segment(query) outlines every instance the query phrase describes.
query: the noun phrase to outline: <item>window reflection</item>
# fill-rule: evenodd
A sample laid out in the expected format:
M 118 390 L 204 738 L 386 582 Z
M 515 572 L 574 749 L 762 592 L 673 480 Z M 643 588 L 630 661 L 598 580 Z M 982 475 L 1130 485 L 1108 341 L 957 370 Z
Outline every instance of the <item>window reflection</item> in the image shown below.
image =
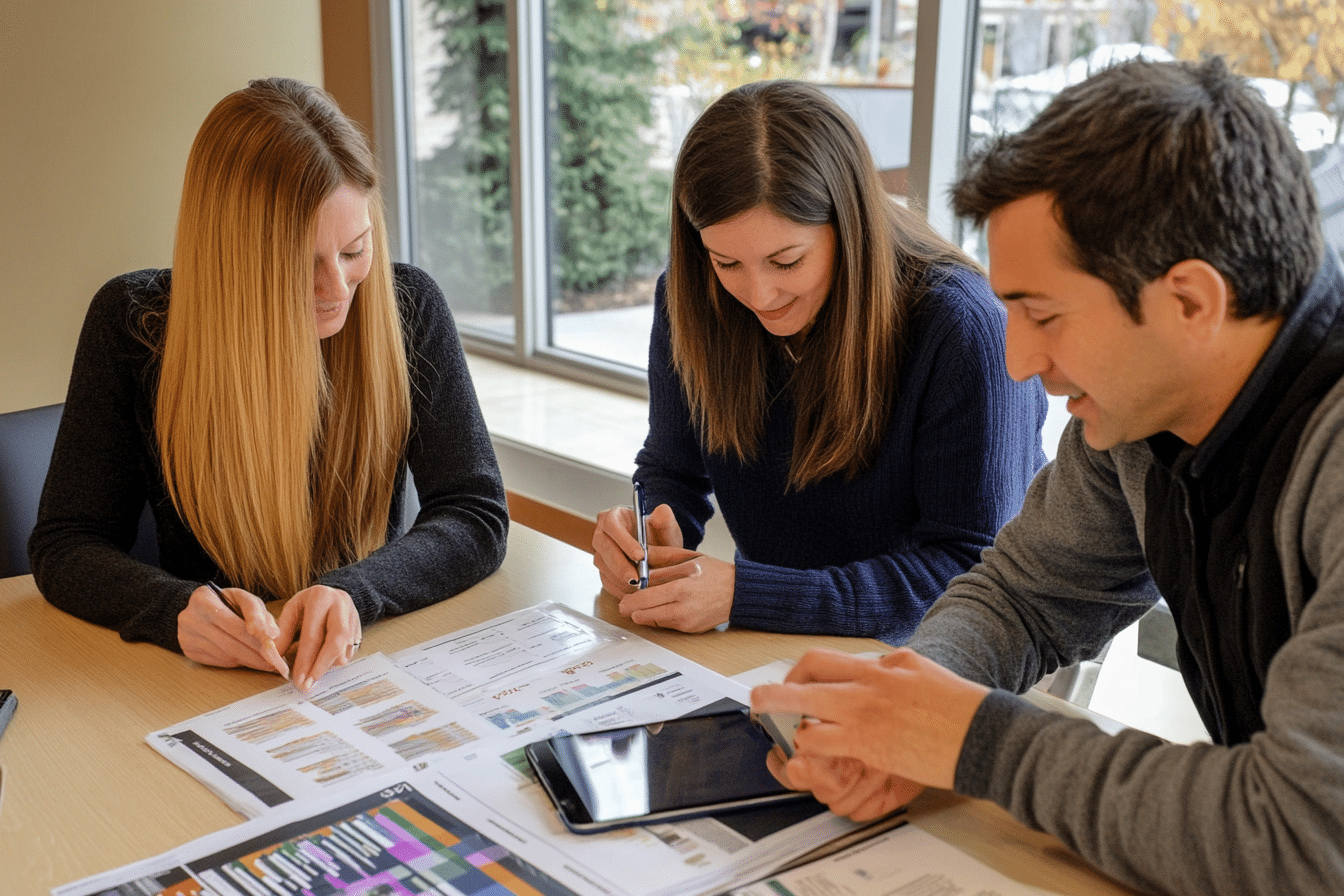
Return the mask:
M 535 328 L 546 347 L 639 370 L 646 366 L 654 284 L 665 263 L 671 170 L 683 136 L 700 111 L 723 92 L 748 81 L 784 76 L 826 84 L 863 126 L 892 192 L 903 193 L 908 162 L 916 0 L 772 2 L 757 0 L 545 0 L 543 21 L 547 99 L 544 144 L 524 150 L 544 154 L 547 182 L 543 207 L 522 209 L 529 221 L 545 221 L 547 297 L 520 303 L 545 315 Z M 510 186 L 509 8 L 505 0 L 407 0 L 415 167 L 413 259 L 438 278 L 465 333 L 512 342 L 517 331 L 513 254 L 518 225 L 513 219 Z
M 1139 56 L 1155 60 L 1192 59 L 1221 54 L 1236 72 L 1247 76 L 1288 123 L 1300 147 L 1311 161 L 1326 220 L 1327 235 L 1337 250 L 1344 245 L 1344 151 L 1339 146 L 1344 117 L 1344 23 L 1325 13 L 1336 8 L 1335 0 L 1305 0 L 1291 4 L 1273 0 L 1121 0 L 981 0 L 979 14 L 974 88 L 968 129 L 971 150 L 995 133 L 1012 133 L 1025 127 L 1061 89 L 1112 63 Z M 982 233 L 966 233 L 965 248 L 985 261 Z
M 466 0 L 419 0 L 408 3 L 408 75 L 413 155 L 412 260 L 437 279 L 462 329 L 510 341 L 514 338 L 512 195 L 509 164 L 510 116 L 506 6 L 503 2 L 470 2 Z

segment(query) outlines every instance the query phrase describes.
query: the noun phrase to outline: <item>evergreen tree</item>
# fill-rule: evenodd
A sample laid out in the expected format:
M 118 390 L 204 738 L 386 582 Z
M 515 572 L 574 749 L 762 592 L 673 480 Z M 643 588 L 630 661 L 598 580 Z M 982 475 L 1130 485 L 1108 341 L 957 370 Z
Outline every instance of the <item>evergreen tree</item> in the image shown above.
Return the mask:
M 547 6 L 550 215 L 555 277 L 564 292 L 592 291 L 656 267 L 665 255 L 669 175 L 650 167 L 651 148 L 640 136 L 653 125 L 650 98 L 656 71 L 654 43 L 628 28 L 626 0 L 550 0 Z M 418 166 L 420 257 L 450 295 L 485 292 L 494 311 L 512 312 L 512 247 L 506 9 L 504 0 L 426 0 L 447 58 L 431 88 L 435 109 L 457 122 L 449 142 Z

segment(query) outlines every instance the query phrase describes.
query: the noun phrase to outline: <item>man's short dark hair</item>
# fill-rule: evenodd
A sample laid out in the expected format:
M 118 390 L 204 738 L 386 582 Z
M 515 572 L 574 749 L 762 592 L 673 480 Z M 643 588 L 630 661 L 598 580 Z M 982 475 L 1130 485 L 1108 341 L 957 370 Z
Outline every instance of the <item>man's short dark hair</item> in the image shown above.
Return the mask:
M 1283 122 L 1245 80 L 1230 73 L 1219 57 L 1197 64 L 1133 61 L 1111 67 L 1061 92 L 1024 132 L 997 138 L 969 161 L 965 174 L 952 190 L 953 210 L 981 226 L 994 210 L 1035 193 L 1052 194 L 1058 222 L 1071 241 L 1071 261 L 1081 270 L 1108 282 L 1131 317 L 1140 321 L 1139 291 L 1183 259 L 1201 259 L 1219 270 L 1233 288 L 1237 318 L 1285 316 L 1307 290 L 1324 252 L 1317 204 L 1307 161 Z

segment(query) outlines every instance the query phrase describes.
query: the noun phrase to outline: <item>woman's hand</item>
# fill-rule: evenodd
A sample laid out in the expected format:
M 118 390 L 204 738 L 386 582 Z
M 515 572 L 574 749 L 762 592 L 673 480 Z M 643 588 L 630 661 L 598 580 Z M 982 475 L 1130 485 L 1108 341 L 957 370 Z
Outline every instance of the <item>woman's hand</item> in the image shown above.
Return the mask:
M 203 585 L 192 592 L 187 607 L 178 615 L 178 640 L 185 656 L 199 663 L 222 667 L 243 666 L 278 673 L 287 678 L 289 671 L 273 640 L 280 635 L 277 623 L 260 598 L 241 588 L 228 588 L 223 592 L 243 615 L 236 614 L 209 585 Z
M 358 613 L 349 594 L 342 590 L 322 585 L 314 585 L 294 595 L 280 615 L 278 642 L 282 653 L 297 643 L 297 651 L 293 666 L 293 682 L 301 692 L 307 693 L 320 677 L 334 666 L 343 666 L 354 658 L 362 639 L 362 629 Z
M 637 590 L 638 573 L 637 564 L 643 554 L 634 531 L 635 522 L 633 508 L 618 506 L 599 513 L 593 537 L 594 564 L 599 571 L 604 590 L 618 597 Z M 656 546 L 682 548 L 682 534 L 670 506 L 661 503 L 646 518 L 646 533 L 650 549 Z M 651 549 L 649 558 L 651 579 L 656 557 Z
M 707 631 L 729 621 L 735 586 L 735 566 L 731 563 L 681 548 L 650 547 L 650 585 L 643 590 L 632 587 L 620 598 L 619 611 L 636 623 L 694 633 Z
M 634 511 L 628 507 L 614 507 L 599 514 L 593 538 L 594 564 L 599 570 L 604 590 L 620 599 L 619 611 L 636 623 L 689 632 L 704 632 L 728 621 L 734 593 L 735 569 L 733 565 L 683 548 L 682 535 L 670 506 L 662 503 L 647 516 L 646 529 L 649 545 L 649 586 L 639 590 L 637 564 L 643 553 L 634 532 Z

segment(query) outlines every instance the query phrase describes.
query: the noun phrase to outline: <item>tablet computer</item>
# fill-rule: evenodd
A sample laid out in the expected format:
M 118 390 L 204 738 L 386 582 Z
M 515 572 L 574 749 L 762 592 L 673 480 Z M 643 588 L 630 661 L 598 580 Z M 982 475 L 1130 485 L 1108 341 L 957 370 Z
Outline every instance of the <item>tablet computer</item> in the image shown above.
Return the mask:
M 566 827 L 578 833 L 591 833 L 624 826 L 669 821 L 808 798 L 809 793 L 787 790 L 770 773 L 764 759 L 775 742 L 742 709 L 697 716 L 683 717 L 649 725 L 557 736 L 528 745 L 524 752 Z

